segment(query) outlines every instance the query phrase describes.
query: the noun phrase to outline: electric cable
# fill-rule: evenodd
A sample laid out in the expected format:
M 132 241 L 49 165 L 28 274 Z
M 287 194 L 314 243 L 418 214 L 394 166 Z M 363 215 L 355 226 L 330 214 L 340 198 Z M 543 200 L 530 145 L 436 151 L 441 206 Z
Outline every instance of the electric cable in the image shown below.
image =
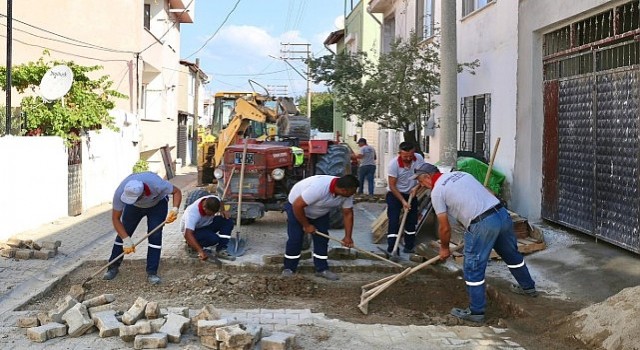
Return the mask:
M 242 0 L 237 0 L 237 1 L 229 13 L 228 13 L 223 21 L 213 34 L 209 37 L 201 47 L 191 54 L 184 59 L 187 59 L 193 56 L 202 50 L 218 33 L 224 25 L 227 22 L 231 15 L 236 9 L 241 1 Z

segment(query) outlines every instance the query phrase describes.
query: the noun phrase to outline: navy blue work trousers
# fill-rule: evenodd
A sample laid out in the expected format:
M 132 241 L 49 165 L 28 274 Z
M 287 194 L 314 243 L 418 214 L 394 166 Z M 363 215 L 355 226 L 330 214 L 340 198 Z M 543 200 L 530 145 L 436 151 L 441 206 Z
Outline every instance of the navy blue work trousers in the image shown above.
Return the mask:
M 403 210 L 402 202 L 395 197 L 392 192 L 388 191 L 386 196 L 388 223 L 387 243 L 388 243 L 387 251 L 391 253 L 395 245 L 399 232 L 401 221 L 401 214 Z M 417 218 L 418 214 L 418 202 L 416 198 L 414 198 L 410 204 L 411 206 L 406 218 L 403 235 L 404 241 L 404 246 L 405 250 L 413 250 L 415 246 Z M 402 193 L 402 195 L 407 202 L 410 196 L 410 195 Z
M 305 234 L 302 226 L 298 221 L 293 212 L 292 206 L 289 202 L 283 206 L 287 214 L 287 229 L 288 239 L 286 243 L 284 264 L 284 268 L 296 272 L 301 254 L 304 235 Z M 313 259 L 315 268 L 318 273 L 328 269 L 328 239 L 317 235 L 312 235 L 313 243 Z M 317 231 L 329 235 L 330 217 L 328 213 L 316 219 L 309 219 L 310 223 L 315 226 Z

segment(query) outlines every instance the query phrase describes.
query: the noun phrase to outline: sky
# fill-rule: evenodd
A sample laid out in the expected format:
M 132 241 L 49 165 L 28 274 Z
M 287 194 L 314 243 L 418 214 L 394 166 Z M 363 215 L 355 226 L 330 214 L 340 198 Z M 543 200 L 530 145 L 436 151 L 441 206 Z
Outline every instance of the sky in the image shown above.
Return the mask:
M 331 53 L 324 48 L 323 42 L 332 31 L 338 30 L 344 14 L 344 0 L 196 0 L 194 24 L 181 24 L 181 58 L 193 62 L 199 57 L 201 69 L 209 76 L 210 81 L 205 87 L 208 92 L 225 91 L 252 91 L 249 79 L 281 95 L 286 91 L 289 96 L 304 96 L 306 92 L 306 80 L 287 64 L 288 62 L 306 76 L 306 65 L 300 60 L 290 59 L 286 62 L 277 58 L 287 56 L 280 51 L 283 47 L 280 43 L 309 44 L 312 57 L 319 57 Z M 326 91 L 326 87 L 311 83 L 311 91 Z M 290 50 L 305 51 L 306 46 L 289 46 Z M 302 57 L 306 54 L 289 54 L 288 57 Z M 256 91 L 265 93 L 259 88 L 256 84 Z

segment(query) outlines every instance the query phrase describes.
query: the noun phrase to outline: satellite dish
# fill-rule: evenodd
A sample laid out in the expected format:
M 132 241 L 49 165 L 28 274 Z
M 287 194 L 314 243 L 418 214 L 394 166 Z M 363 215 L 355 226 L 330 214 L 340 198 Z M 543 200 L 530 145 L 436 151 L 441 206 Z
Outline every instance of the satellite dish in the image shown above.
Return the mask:
M 343 15 L 340 15 L 334 19 L 334 26 L 339 30 L 344 29 L 345 25 L 345 19 Z
M 65 65 L 59 65 L 53 67 L 46 72 L 41 81 L 39 86 L 40 88 L 40 96 L 47 101 L 54 101 L 64 96 L 71 88 L 73 81 L 73 73 L 69 67 Z

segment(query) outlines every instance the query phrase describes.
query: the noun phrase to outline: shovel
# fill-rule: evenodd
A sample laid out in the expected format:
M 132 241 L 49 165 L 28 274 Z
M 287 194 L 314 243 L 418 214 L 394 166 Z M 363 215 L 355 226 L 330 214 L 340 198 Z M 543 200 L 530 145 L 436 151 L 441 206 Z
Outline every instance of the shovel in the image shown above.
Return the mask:
M 94 277 L 107 268 L 117 261 L 126 254 L 123 252 L 114 259 L 109 262 L 100 268 L 83 282 L 80 286 L 83 290 L 86 290 L 86 284 L 90 282 Z M 136 242 L 134 243 L 134 247 L 138 246 L 138 245 L 144 241 L 150 236 L 156 232 L 165 225 L 164 220 L 163 222 Z
M 238 188 L 238 201 L 237 210 L 236 229 L 229 241 L 227 249 L 228 253 L 234 257 L 238 257 L 244 254 L 246 250 L 246 241 L 240 238 L 241 221 L 242 207 L 243 185 L 245 168 L 246 156 L 248 144 L 248 140 L 245 139 L 242 156 L 241 163 L 240 176 Z

